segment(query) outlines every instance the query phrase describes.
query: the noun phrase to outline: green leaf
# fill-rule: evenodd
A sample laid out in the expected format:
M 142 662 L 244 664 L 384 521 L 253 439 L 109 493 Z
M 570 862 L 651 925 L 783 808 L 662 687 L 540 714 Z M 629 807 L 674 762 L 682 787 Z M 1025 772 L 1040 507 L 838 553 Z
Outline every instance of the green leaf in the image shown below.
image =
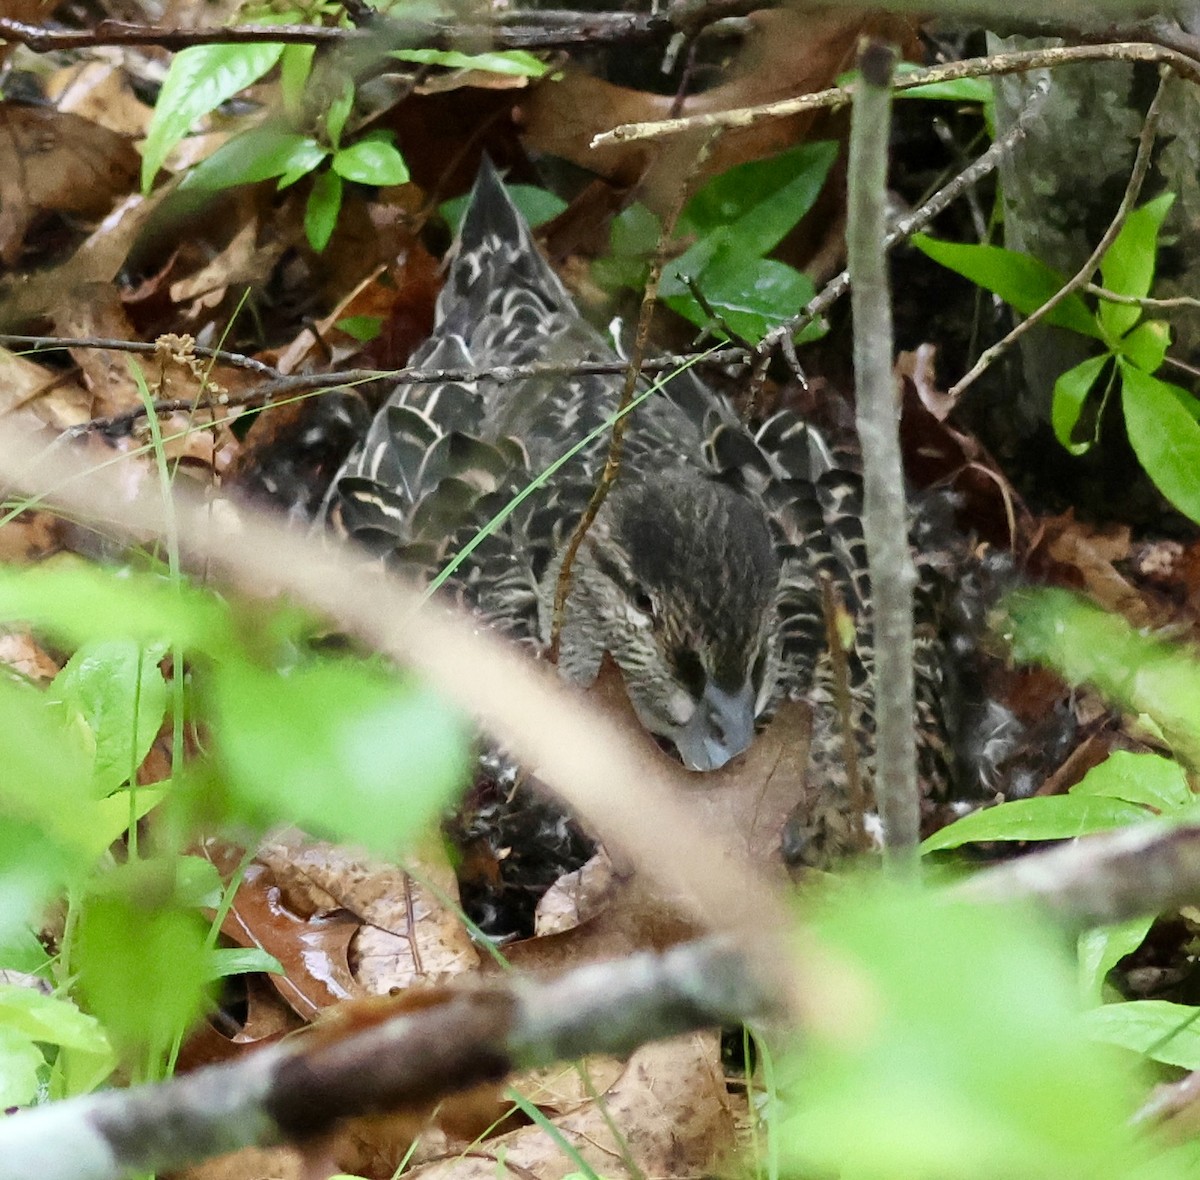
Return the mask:
M 742 255 L 732 251 L 721 251 L 699 277 L 699 288 L 713 310 L 742 338 L 756 342 L 777 324 L 798 312 L 815 294 L 815 287 L 807 276 L 781 262 Z M 690 293 L 663 300 L 672 308 L 700 327 L 709 326 L 709 318 Z
M 1108 353 L 1088 359 L 1061 374 L 1055 382 L 1052 398 L 1052 423 L 1057 440 L 1073 455 L 1085 454 L 1097 440 L 1095 436 L 1083 441 L 1076 441 L 1075 430 L 1087 400 L 1100 375 L 1111 359 Z
M 998 296 L 1022 314 L 1028 315 L 1047 302 L 1066 283 L 1063 277 L 1032 256 L 991 245 L 970 245 L 941 241 L 917 233 L 911 240 L 927 256 Z M 1046 317 L 1045 322 L 1068 329 L 1089 337 L 1103 340 L 1103 334 L 1083 299 L 1073 292 Z
M 349 316 L 337 321 L 336 326 L 357 341 L 365 343 L 375 339 L 379 336 L 384 320 L 381 316 L 360 315 Z
M 1157 1061 L 1191 1070 L 1200 1069 L 1200 1008 L 1156 1000 L 1147 1000 L 1105 1005 L 1083 1014 L 1083 1027 L 1095 1040 L 1133 1050 Z
M 145 644 L 177 644 L 186 649 L 215 656 L 239 649 L 227 608 L 214 594 L 155 575 L 105 569 L 80 561 L 56 561 L 27 568 L 0 566 L 0 620 L 22 620 L 72 649 L 93 640 L 106 641 L 119 636 Z
M 536 186 L 526 185 L 505 185 L 506 192 L 529 225 L 534 228 L 558 216 L 568 205 L 554 193 Z M 456 235 L 459 231 L 470 198 L 468 194 L 443 202 L 438 210 Z
M 1139 325 L 1126 335 L 1118 344 L 1118 351 L 1144 372 L 1153 374 L 1161 367 L 1171 340 L 1170 326 L 1166 321 L 1150 320 Z
M 1147 915 L 1119 924 L 1095 928 L 1080 934 L 1077 943 L 1081 996 L 1085 1006 L 1097 1005 L 1102 1001 L 1104 985 L 1107 975 L 1120 960 L 1137 949 L 1142 943 L 1155 920 L 1155 915 Z
M 21 811 L 0 789 L 0 939 L 8 950 L 17 939 L 27 952 L 32 950 L 25 939 L 29 923 L 37 919 L 48 900 L 91 864 L 82 865 L 76 850 L 67 839 L 55 840 L 46 830 L 53 820 L 50 808 L 63 806 L 61 798 L 28 800 L 31 819 L 17 818 Z M 22 963 L 6 956 L 0 966 L 21 970 Z M 41 783 L 31 783 L 27 789 L 32 794 L 39 791 Z M 7 745 L 0 732 L 0 750 Z
M 5 1107 L 18 1107 L 32 1104 L 39 1094 L 40 1076 L 46 1065 L 45 1057 L 31 1039 L 14 1029 L 7 1028 L 0 1024 L 0 1102 Z M 0 1010 L 0 1020 L 4 1016 Z
M 920 846 L 924 852 L 940 851 L 975 842 L 1070 839 L 1144 821 L 1150 817 L 1150 813 L 1143 808 L 1116 799 L 1069 794 L 1016 800 L 968 814 L 927 838 Z
M 117 1063 L 116 1054 L 102 1025 L 94 1017 L 81 1012 L 71 1001 L 44 994 L 32 988 L 0 985 L 0 1029 L 12 1032 L 31 1043 L 52 1045 L 72 1052 L 72 1093 L 83 1093 L 95 1088 L 109 1075 Z M 6 1076 L 6 1070 L 0 1067 L 0 1079 Z
M 106 795 L 130 779 L 148 753 L 166 714 L 167 686 L 158 665 L 166 651 L 163 646 L 146 647 L 131 640 L 114 639 L 107 641 L 93 641 L 80 648 L 56 677 L 49 691 L 52 698 L 62 702 L 85 722 L 94 738 L 93 788 L 97 798 Z
M 280 188 L 284 187 L 316 168 L 330 153 L 310 136 L 300 135 L 275 124 L 250 130 L 233 137 L 189 171 L 179 185 L 181 191 L 215 191 L 277 177 L 282 177 Z
M 1200 425 L 1197 421 L 1198 407 L 1194 398 L 1184 390 L 1160 380 L 1127 363 L 1121 362 L 1122 401 L 1126 426 L 1131 444 L 1142 466 L 1158 488 L 1175 507 L 1195 521 L 1200 521 Z
M 1103 286 L 1114 293 L 1140 299 L 1148 296 L 1153 282 L 1160 228 L 1175 199 L 1173 193 L 1166 193 L 1131 213 L 1101 261 L 1101 273 Z M 1098 310 L 1102 326 L 1115 338 L 1124 335 L 1142 317 L 1142 308 L 1102 301 Z
M 174 895 L 173 866 L 168 862 L 140 861 L 121 866 L 98 882 L 99 889 L 85 898 L 80 906 L 76 958 L 80 992 L 90 1010 L 101 1020 L 117 1045 L 127 1050 L 166 1050 L 200 1014 L 210 978 L 209 953 L 205 945 L 206 925 L 194 911 L 180 907 Z
M 392 854 L 426 828 L 462 785 L 469 767 L 469 739 L 463 722 L 448 706 L 409 678 L 390 678 L 351 662 L 321 661 L 279 676 L 245 664 L 226 663 L 217 669 L 212 686 L 213 725 L 231 793 L 246 815 L 264 825 L 292 821 L 311 832 L 361 843 L 382 854 Z
M 291 117 L 298 116 L 303 109 L 306 89 L 311 75 L 315 51 L 315 45 L 286 44 L 280 59 L 280 87 L 285 109 Z
M 143 147 L 142 188 L 146 193 L 170 151 L 187 133 L 194 123 L 270 71 L 283 54 L 284 45 L 277 43 L 240 44 L 195 45 L 175 55 L 159 95 Z
M 893 880 L 868 888 L 862 878 L 826 897 L 814 917 L 822 943 L 852 971 L 849 991 L 838 989 L 837 1000 L 860 996 L 856 1014 L 806 1029 L 796 1048 L 778 1062 L 777 1106 L 769 1120 L 780 1175 L 865 1180 L 944 1180 L 963 1176 L 963 1160 L 983 1160 L 987 1176 L 1042 1180 L 1132 1180 L 1139 1162 L 1156 1161 L 1154 1144 L 1140 1144 L 1129 1117 L 1145 1081 L 1138 1071 L 1120 1067 L 1107 1048 L 1088 1041 L 1079 1026 L 1076 982 L 1059 931 L 1034 910 L 1016 906 L 970 906 L 904 889 Z
M 325 115 L 325 127 L 329 142 L 335 148 L 340 147 L 341 139 L 347 121 L 353 109 L 355 97 L 355 90 L 353 82 L 347 78 L 344 83 L 341 92 L 331 103 Z
M 405 184 L 409 179 L 409 171 L 401 153 L 394 145 L 379 138 L 365 138 L 333 155 L 331 166 L 336 173 L 347 180 L 359 183 L 381 186 Z
M 1178 763 L 1156 754 L 1115 751 L 1109 757 L 1086 773 L 1082 780 L 1069 790 L 1072 796 L 1090 795 L 1108 797 L 1151 808 L 1165 817 L 1195 804 L 1196 800 L 1183 769 Z
M 319 253 L 325 249 L 335 228 L 342 201 L 343 185 L 341 177 L 331 170 L 317 174 L 306 204 L 304 225 L 307 239 L 313 250 Z
M 241 974 L 259 973 L 286 975 L 286 971 L 278 959 L 257 947 L 233 947 L 221 948 L 213 948 L 211 955 L 211 975 L 213 979 L 225 978 Z
M 427 64 L 455 69 L 475 69 L 509 76 L 526 77 L 540 77 L 546 74 L 551 67 L 528 52 L 517 50 L 475 54 L 466 54 L 455 50 L 411 49 L 392 51 L 389 56 L 405 61 L 421 64 Z
M 176 898 L 181 906 L 202 909 L 217 909 L 224 895 L 225 888 L 218 870 L 210 860 L 196 855 L 187 855 L 176 858 Z
M 1200 763 L 1200 653 L 1188 645 L 1172 644 L 1143 635 L 1120 616 L 1107 613 L 1080 596 L 1058 589 L 1026 589 L 1006 595 L 997 609 L 1016 661 L 1041 663 L 1054 668 L 1072 685 L 1090 683 L 1105 697 L 1135 715 L 1148 715 L 1159 727 L 1176 752 L 1189 763 Z
M 711 180 L 689 201 L 680 220 L 679 234 L 695 234 L 702 239 L 720 231 L 731 251 L 761 257 L 776 246 L 814 204 L 837 154 L 837 144 L 818 140 L 770 158 L 733 167 Z M 689 264 L 682 267 L 683 273 L 697 273 Z

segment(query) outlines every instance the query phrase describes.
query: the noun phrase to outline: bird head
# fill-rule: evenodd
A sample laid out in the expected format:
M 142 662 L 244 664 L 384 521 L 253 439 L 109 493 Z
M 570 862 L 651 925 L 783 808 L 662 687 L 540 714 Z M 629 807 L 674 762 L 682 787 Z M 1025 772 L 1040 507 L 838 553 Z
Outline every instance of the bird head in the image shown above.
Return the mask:
M 696 472 L 687 470 L 619 480 L 586 536 L 577 555 L 560 641 L 559 667 L 573 679 L 589 681 L 607 650 L 622 670 L 630 700 L 642 723 L 652 732 L 671 741 L 691 770 L 714 770 L 747 748 L 753 737 L 755 719 L 772 695 L 778 659 L 776 604 L 780 567 L 762 509 L 743 495 Z M 542 586 L 542 630 L 547 635 L 560 560 L 552 563 Z

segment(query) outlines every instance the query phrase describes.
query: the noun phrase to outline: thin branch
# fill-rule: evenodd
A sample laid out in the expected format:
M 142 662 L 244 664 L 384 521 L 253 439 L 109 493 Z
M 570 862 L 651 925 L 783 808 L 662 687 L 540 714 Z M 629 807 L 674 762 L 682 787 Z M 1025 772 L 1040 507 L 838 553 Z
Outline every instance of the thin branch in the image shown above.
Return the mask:
M 1122 922 L 1140 916 L 1164 913 L 1200 901 L 1200 825 L 1173 826 L 1163 822 L 1147 822 L 1109 834 L 1097 835 L 1029 855 L 981 872 L 952 891 L 971 901 L 1006 904 L 1031 899 L 1073 931 Z
M 917 209 L 895 221 L 884 242 L 884 250 L 888 251 L 926 227 L 946 208 L 969 188 L 997 169 L 1006 154 L 1025 138 L 1044 107 L 1049 91 L 1049 78 L 1043 78 L 1037 83 L 1033 92 L 1011 127 L 972 163 Z M 752 405 L 761 390 L 771 355 L 776 347 L 785 346 L 804 328 L 825 312 L 851 289 L 849 270 L 842 270 L 795 316 L 774 328 L 764 336 L 756 348 L 751 394 Z
M 643 370 L 641 362 L 646 350 L 661 277 L 668 259 L 672 233 L 686 202 L 692 177 L 708 156 L 716 136 L 710 136 L 696 153 L 692 170 L 681 178 L 675 202 L 663 220 L 656 251 L 650 267 L 640 307 L 635 339 L 625 372 L 625 380 L 616 411 L 619 415 L 613 425 L 606 462 L 596 487 L 567 544 L 555 587 L 549 651 L 550 662 L 557 661 L 566 604 L 570 589 L 572 568 L 581 544 L 599 512 L 619 472 L 623 449 L 623 440 L 631 415 L 627 412 L 636 391 L 638 380 Z
M 525 365 L 499 366 L 488 369 L 467 368 L 409 368 L 398 370 L 353 369 L 339 372 L 282 376 L 268 367 L 275 379 L 240 394 L 224 394 L 217 401 L 222 406 L 255 408 L 293 397 L 382 380 L 393 385 L 487 380 L 501 383 L 534 377 L 594 375 L 622 375 L 628 372 L 629 360 L 614 359 L 610 361 L 578 362 L 571 364 L 536 362 Z M 698 363 L 737 365 L 748 363 L 750 352 L 736 347 L 698 353 L 665 355 L 644 360 L 639 367 L 642 374 L 660 374 Z M 100 430 L 115 434 L 126 432 L 148 414 L 147 406 L 138 406 L 118 414 L 95 418 L 70 428 L 67 433 L 76 436 Z M 153 403 L 153 411 L 160 415 L 206 407 L 210 404 L 191 399 L 165 399 Z M 151 344 L 115 341 L 97 341 L 99 347 L 137 352 L 155 350 Z M 74 347 L 76 342 L 69 338 L 41 338 L 54 347 Z
M 0 1120 L 0 1180 L 116 1180 L 133 1172 L 178 1171 L 200 1160 L 250 1146 L 311 1143 L 335 1129 L 341 1120 L 393 1110 L 424 1111 L 444 1097 L 520 1070 L 541 1067 L 592 1052 L 623 1054 L 650 1040 L 768 1015 L 776 1006 L 736 952 L 718 942 L 705 942 L 578 969 L 549 982 L 509 977 L 504 983 L 444 990 L 437 1001 L 416 1010 L 397 1004 L 389 1014 L 386 999 L 363 1004 L 357 1025 L 352 1003 L 342 1021 L 275 1044 L 234 1062 L 199 1070 L 171 1081 L 48 1104 Z
M 1134 61 L 1166 64 L 1189 81 L 1200 83 L 1200 61 L 1167 47 L 1143 42 L 1123 42 L 1113 44 L 1076 46 L 1033 50 L 976 58 L 906 73 L 892 84 L 897 92 L 932 83 L 1023 72 L 1089 61 Z M 592 148 L 650 138 L 658 138 L 696 131 L 747 127 L 765 120 L 781 118 L 819 109 L 840 109 L 853 99 L 853 87 L 836 87 L 794 98 L 757 106 L 674 119 L 620 125 L 593 138 Z
M 1023 320 L 1001 340 L 984 351 L 973 366 L 947 393 L 948 398 L 955 401 L 1006 350 L 1039 323 L 1072 294 L 1084 288 L 1091 280 L 1137 202 L 1152 161 L 1152 155 L 1161 115 L 1161 107 L 1171 71 L 1165 67 L 1161 73 L 1159 86 L 1147 112 L 1139 138 L 1134 161 L 1122 200 L 1111 222 L 1085 263 L 1070 279 L 1043 304 Z
M 91 348 L 140 354 L 157 354 L 162 346 L 156 341 L 134 341 L 97 337 L 69 337 L 24 335 L 0 333 L 0 347 L 35 351 Z M 280 374 L 276 368 L 254 358 L 238 353 L 202 346 L 192 341 L 189 352 L 195 356 L 251 371 L 268 378 L 278 378 Z
M 860 78 L 852 111 L 849 149 L 847 251 L 853 286 L 854 357 L 857 425 L 863 456 L 864 480 L 863 529 L 872 588 L 876 738 L 875 797 L 882 824 L 885 859 L 895 868 L 916 871 L 920 821 L 914 725 L 913 598 L 917 577 L 909 546 L 893 360 L 893 324 L 884 244 L 887 231 L 887 173 L 892 93 L 890 83 L 898 55 L 894 47 L 870 40 L 859 51 Z
M 1102 286 L 1089 282 L 1082 288 L 1089 294 L 1108 302 L 1129 306 L 1135 306 L 1148 311 L 1183 309 L 1200 310 L 1200 299 L 1184 296 L 1180 296 L 1164 298 L 1138 297 L 1120 294 L 1107 289 Z
M 94 28 L 80 30 L 43 27 L 0 16 L 0 38 L 41 53 L 100 46 L 151 45 L 175 51 L 198 45 L 274 43 L 338 46 L 359 45 L 382 51 L 392 48 L 460 49 L 471 45 L 499 49 L 533 50 L 641 42 L 680 33 L 693 38 L 718 21 L 747 14 L 765 5 L 751 0 L 705 0 L 697 4 L 674 4 L 655 14 L 618 13 L 554 12 L 500 14 L 494 22 L 461 25 L 443 22 L 383 19 L 374 14 L 358 28 L 333 28 L 310 25 L 242 25 L 192 28 L 153 26 L 114 20 L 100 21 Z

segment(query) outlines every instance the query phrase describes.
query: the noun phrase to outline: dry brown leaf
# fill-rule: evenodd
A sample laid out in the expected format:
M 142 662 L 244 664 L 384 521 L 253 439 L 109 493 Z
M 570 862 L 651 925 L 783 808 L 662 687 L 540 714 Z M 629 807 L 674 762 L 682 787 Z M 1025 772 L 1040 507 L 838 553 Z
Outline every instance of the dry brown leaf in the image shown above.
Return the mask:
M 3 631 L 0 635 L 0 663 L 34 681 L 46 682 L 53 679 L 59 670 L 59 665 L 33 638 L 29 632 Z
M 631 1176 L 624 1163 L 626 1150 L 643 1176 L 674 1177 L 703 1175 L 732 1143 L 734 1118 L 720 1063 L 718 1034 L 699 1033 L 647 1045 L 635 1052 L 618 1080 L 602 1095 L 603 1109 L 594 1101 L 553 1120 L 558 1130 L 598 1174 L 613 1180 Z M 528 1126 L 484 1142 L 472 1154 L 425 1165 L 405 1174 L 413 1180 L 492 1180 L 509 1174 L 516 1180 L 560 1180 L 578 1167 L 540 1127 Z M 613 1124 L 622 1138 L 614 1139 Z
M 348 947 L 360 923 L 345 911 L 337 910 L 330 914 L 296 912 L 285 904 L 281 888 L 266 865 L 251 863 L 222 926 L 222 934 L 238 946 L 260 948 L 281 961 L 285 975 L 270 975 L 270 981 L 288 1005 L 306 1022 L 311 1022 L 320 1012 L 341 1001 L 362 995 L 349 967 Z M 201 850 L 227 878 L 240 858 L 239 850 L 209 840 Z
M 145 136 L 154 109 L 135 95 L 126 72 L 106 61 L 87 60 L 74 63 L 54 73 L 46 82 L 45 92 L 58 109 L 89 120 L 98 126 L 134 140 Z
M 478 968 L 479 955 L 456 911 L 442 904 L 437 895 L 456 898 L 456 883 L 447 863 L 426 858 L 413 866 L 413 876 L 400 868 L 371 861 L 343 847 L 294 836 L 274 841 L 260 849 L 259 858 L 268 865 L 291 906 L 312 911 L 339 909 L 354 916 L 357 925 L 348 951 L 358 988 L 379 996 L 421 984 L 444 981 Z
M 620 183 L 631 184 L 645 171 L 643 200 L 659 213 L 675 202 L 681 177 L 691 174 L 699 146 L 709 135 L 702 131 L 654 141 L 591 148 L 592 136 L 622 123 L 658 120 L 670 115 L 673 97 L 626 89 L 569 69 L 562 80 L 533 87 L 521 105 L 522 128 L 529 145 L 566 159 Z M 915 45 L 915 23 L 908 19 L 866 15 L 850 10 L 815 11 L 785 8 L 758 11 L 749 18 L 754 28 L 727 82 L 686 99 L 680 114 L 691 116 L 767 103 L 826 88 L 852 63 L 860 37 L 870 31 L 900 43 L 910 54 Z M 741 162 L 766 157 L 805 140 L 822 114 L 810 112 L 724 133 L 696 175 L 697 184 Z
M 0 258 L 11 267 L 17 262 L 26 230 L 40 211 L 51 211 L 93 215 L 106 211 L 117 194 L 127 191 L 137 174 L 139 159 L 128 139 L 78 116 L 46 107 L 25 106 L 11 101 L 0 103 Z

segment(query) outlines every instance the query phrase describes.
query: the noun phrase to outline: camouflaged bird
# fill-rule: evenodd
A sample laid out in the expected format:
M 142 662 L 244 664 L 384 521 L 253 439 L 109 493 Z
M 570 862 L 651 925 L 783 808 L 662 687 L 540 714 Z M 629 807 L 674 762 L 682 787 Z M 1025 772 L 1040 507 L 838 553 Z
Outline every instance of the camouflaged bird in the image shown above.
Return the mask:
M 855 729 L 867 780 L 871 773 L 870 602 L 858 515 L 858 479 L 796 415 L 781 412 L 751 433 L 725 402 L 688 371 L 677 375 L 631 414 L 619 477 L 578 552 L 561 637 L 559 669 L 577 682 L 591 682 L 608 650 L 623 673 L 630 699 L 645 728 L 674 745 L 686 766 L 700 771 L 718 768 L 745 749 L 783 695 L 808 698 L 814 710 L 812 791 L 799 816 L 800 860 L 826 864 L 849 846 L 845 742 L 825 642 L 821 582 L 826 577 L 854 624 L 848 655 Z M 597 484 L 608 444 L 604 425 L 616 409 L 623 377 L 569 373 L 582 362 L 619 360 L 616 349 L 583 319 L 542 255 L 490 163 L 483 162 L 438 302 L 434 332 L 409 363 L 423 370 L 468 370 L 497 376 L 397 386 L 332 484 L 322 512 L 327 523 L 397 567 L 427 579 L 521 493 L 526 497 L 474 548 L 452 578 L 456 592 L 493 627 L 538 649 L 548 642 L 554 591 L 564 546 Z M 946 753 L 941 636 L 931 623 L 918 638 L 924 662 L 919 676 L 921 769 L 930 789 L 945 777 Z M 505 366 L 558 365 L 559 374 L 501 380 Z M 942 593 L 937 569 L 924 561 L 922 585 L 927 606 Z M 577 453 L 530 491 L 538 476 L 584 440 Z

